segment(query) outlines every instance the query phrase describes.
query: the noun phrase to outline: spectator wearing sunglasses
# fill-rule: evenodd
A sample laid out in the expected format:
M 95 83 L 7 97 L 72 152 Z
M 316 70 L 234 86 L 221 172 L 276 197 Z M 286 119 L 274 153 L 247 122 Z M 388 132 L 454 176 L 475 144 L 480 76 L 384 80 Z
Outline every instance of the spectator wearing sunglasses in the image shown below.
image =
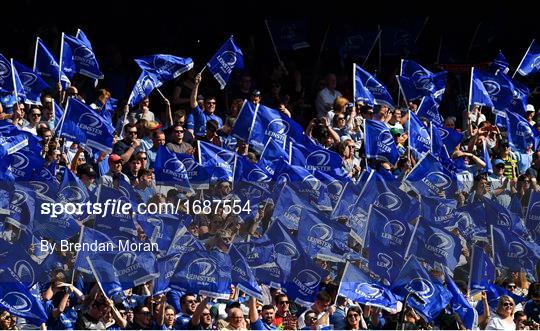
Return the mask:
M 182 125 L 176 124 L 173 129 L 172 134 L 169 138 L 169 142 L 165 145 L 171 152 L 176 153 L 186 153 L 191 154 L 193 150 L 193 146 L 187 143 L 183 140 L 185 130 Z
M 499 299 L 497 307 L 496 312 L 489 320 L 486 329 L 489 330 L 515 330 L 516 326 L 513 319 L 515 306 L 515 302 L 511 297 L 506 295 L 502 295 Z

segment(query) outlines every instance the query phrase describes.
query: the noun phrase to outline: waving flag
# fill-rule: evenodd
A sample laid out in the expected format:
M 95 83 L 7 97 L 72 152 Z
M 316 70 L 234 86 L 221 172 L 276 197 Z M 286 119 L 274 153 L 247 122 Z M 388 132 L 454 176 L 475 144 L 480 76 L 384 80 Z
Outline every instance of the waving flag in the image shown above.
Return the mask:
M 277 142 L 272 138 L 270 137 L 267 142 L 262 152 L 259 160 L 256 165 L 268 174 L 273 175 L 277 166 L 279 160 L 282 159 L 289 163 L 290 163 L 289 157 L 289 153 L 283 148 L 283 145 Z M 295 165 L 300 165 L 299 163 Z
M 242 155 L 237 155 L 237 161 L 235 171 L 235 177 L 234 175 L 236 181 L 241 181 L 257 183 L 269 182 L 271 180 L 271 176 L 263 169 L 259 165 L 252 162 L 246 157 Z
M 445 281 L 447 288 L 450 292 L 452 294 L 452 298 L 450 302 L 453 311 L 458 314 L 464 325 L 468 330 L 472 330 L 475 325 L 477 325 L 478 315 L 477 311 L 474 309 L 457 286 L 452 278 L 446 272 L 445 277 Z
M 213 166 L 214 170 L 212 176 L 212 180 L 220 180 L 233 181 L 234 177 L 237 154 L 234 152 L 203 141 L 198 140 L 198 141 L 199 163 L 205 166 Z
M 525 225 L 529 232 L 531 236 L 531 238 L 536 244 L 540 245 L 540 193 L 536 192 L 537 191 L 532 191 L 530 197 L 526 215 L 525 220 Z
M 497 227 L 493 227 L 493 240 L 495 255 L 495 266 L 508 268 L 512 271 L 518 271 L 522 268 L 528 272 L 534 273 L 538 260 L 540 260 L 540 247 L 534 243 L 523 241 L 518 235 L 511 231 L 501 229 Z
M 186 154 L 180 153 L 176 153 L 176 157 L 182 162 L 186 170 L 190 186 L 191 185 L 194 189 L 200 188 L 203 189 L 208 189 L 213 169 L 210 167 L 205 167 L 196 161 L 193 156 Z
M 487 148 L 486 140 L 483 140 L 482 155 L 482 159 L 486 164 L 485 168 L 481 171 L 484 173 L 488 173 L 492 174 L 493 173 L 493 169 L 491 159 L 489 153 L 488 146 Z
M 111 238 L 102 232 L 85 226 L 82 226 L 80 230 L 79 240 L 78 243 L 82 245 L 101 244 L 106 244 L 110 243 L 111 247 L 117 246 L 113 242 Z M 74 264 L 74 269 L 86 273 L 92 273 L 91 269 L 86 258 L 88 256 L 93 254 L 91 251 L 81 250 L 77 252 L 76 258 Z
M 372 158 L 395 164 L 399 158 L 399 154 L 393 137 L 390 132 L 389 128 L 382 122 L 373 120 L 365 120 L 365 149 L 367 158 Z
M 16 61 L 12 61 L 17 71 L 24 90 L 26 103 L 35 104 L 41 105 L 40 96 L 43 91 L 50 86 L 35 72 L 31 69 Z
M 490 64 L 490 66 L 497 75 L 500 72 L 507 74 L 509 70 L 509 63 L 506 58 L 502 52 L 500 50 L 496 57 Z
M 163 54 L 157 54 L 148 56 L 136 58 L 135 61 L 143 71 L 153 74 L 160 82 L 165 82 L 172 79 L 177 78 L 177 77 L 193 68 L 193 62 L 191 58 L 183 58 L 171 55 Z
M 289 298 L 294 300 L 294 302 L 306 307 L 311 306 L 315 301 L 321 282 L 325 279 L 328 274 L 328 272 L 317 264 L 313 262 L 306 256 L 304 256 L 291 265 L 291 272 L 287 282 L 285 282 L 284 287 Z
M 224 89 L 228 81 L 233 69 L 243 69 L 244 67 L 242 51 L 234 44 L 232 35 L 211 59 L 207 64 L 207 67 L 213 75 L 220 85 L 220 89 Z
M 231 274 L 232 283 L 234 284 L 241 290 L 250 296 L 257 298 L 258 300 L 262 300 L 262 295 L 261 290 L 259 286 L 251 269 L 242 255 L 235 246 L 236 245 L 231 245 L 229 252 L 232 267 Z
M 174 215 L 163 213 L 162 214 L 150 215 L 138 215 L 138 223 L 142 228 L 150 243 L 156 243 L 160 253 L 164 256 L 173 241 L 176 232 L 179 231 L 182 226 L 175 214 Z
M 37 37 L 34 58 L 33 70 L 37 73 L 50 84 L 58 82 L 58 77 L 61 77 L 61 82 L 64 88 L 70 84 L 69 78 L 63 73 L 60 76 L 58 62 L 52 54 L 39 37 Z
M 379 307 L 385 309 L 397 309 L 397 301 L 393 293 L 385 286 L 371 279 L 359 268 L 347 261 L 342 278 L 339 285 L 337 294 L 350 299 L 361 304 L 366 304 L 370 306 Z
M 155 172 L 156 182 L 165 185 L 173 185 L 185 190 L 189 191 L 191 187 L 189 181 L 189 177 L 185 165 L 179 160 L 175 154 L 168 150 L 168 148 L 164 146 L 160 146 L 157 152 L 154 168 L 155 168 Z
M 416 62 L 411 60 L 403 59 L 401 61 L 400 71 L 400 75 L 402 76 L 409 77 L 414 79 L 418 79 L 420 77 L 433 74 L 433 73 Z
M 439 73 L 416 77 L 396 76 L 399 86 L 407 101 L 416 100 L 426 96 L 432 96 L 437 102 L 441 102 L 446 86 L 446 82 L 447 72 L 441 72 Z
M 469 104 L 471 105 L 484 106 L 494 108 L 494 106 L 489 94 L 481 78 L 481 73 L 473 67 L 471 69 L 471 78 L 469 96 Z
M 13 179 L 22 180 L 31 180 L 33 177 L 36 171 L 43 168 L 44 160 L 41 154 L 42 147 L 38 144 L 37 140 L 30 135 L 27 134 L 28 144 L 17 151 L 4 158 L 0 159 L 0 169 L 4 169 L 11 174 Z M 17 149 L 20 145 L 16 147 Z
M 277 49 L 281 51 L 295 51 L 304 48 L 311 47 L 308 41 L 308 23 L 307 19 L 295 20 L 274 19 L 272 20 L 266 20 L 267 25 L 273 38 L 273 41 Z
M 427 264 L 435 267 L 440 266 L 449 270 L 452 274 L 459 261 L 462 247 L 459 239 L 450 232 L 442 228 L 428 225 L 426 221 L 421 218 L 413 239 L 416 245 L 416 250 L 411 253 L 420 259 L 424 260 Z
M 129 106 L 133 107 L 152 92 L 156 88 L 160 87 L 163 83 L 153 74 L 144 70 L 143 70 L 135 84 L 130 94 L 128 101 Z
M 36 213 L 33 220 L 34 226 L 34 233 L 39 235 L 44 238 L 48 238 L 57 243 L 59 243 L 63 240 L 69 239 L 79 233 L 80 227 L 79 225 L 71 215 L 67 214 L 56 215 L 54 216 L 46 214 Z M 40 206 L 44 203 L 53 204 L 55 200 L 37 193 L 35 197 L 36 206 Z
M 432 150 L 432 143 L 430 135 L 429 130 L 424 124 L 417 116 L 414 112 L 409 112 L 409 147 L 421 154 L 428 152 Z
M 60 136 L 82 143 L 89 147 L 102 151 L 110 152 L 112 148 L 114 127 L 108 121 L 84 103 L 74 98 L 69 98 L 66 107 L 64 115 L 64 120 L 60 128 Z
M 437 139 L 433 138 L 433 152 L 440 150 L 440 144 L 437 144 L 438 140 L 441 140 L 445 146 L 447 151 L 452 152 L 461 142 L 463 138 L 463 134 L 454 129 L 440 126 L 432 122 L 433 127 L 432 132 L 433 135 L 438 134 L 441 139 Z
M 289 185 L 285 184 L 281 190 L 279 197 L 275 203 L 275 206 L 273 211 L 272 218 L 275 220 L 279 219 L 284 226 L 291 230 L 298 230 L 300 220 L 303 209 L 308 209 L 312 210 L 312 208 L 307 200 L 295 192 Z
M 168 252 L 167 250 L 167 255 L 175 255 L 180 254 L 180 256 L 188 252 L 191 252 L 197 250 L 205 250 L 203 243 L 186 230 L 188 229 L 184 227 L 180 229 L 176 232 L 172 242 L 169 247 Z
M 443 124 L 443 120 L 438 110 L 439 106 L 438 104 L 432 96 L 424 96 L 418 107 L 416 114 L 419 118 L 423 117 L 427 118 L 430 122 L 434 122 L 440 126 L 444 125 Z
M 46 322 L 48 318 L 47 314 L 40 300 L 37 300 L 21 282 L 15 271 L 10 268 L 3 265 L 0 272 L 0 282 L 2 285 L 0 288 L 0 308 L 1 308 L 16 316 L 21 317 L 34 324 L 39 325 Z
M 60 63 L 60 71 L 66 74 L 69 78 L 73 77 L 75 73 L 79 73 L 85 76 L 96 79 L 101 79 L 104 77 L 101 71 L 100 71 L 98 63 L 94 53 L 86 37 L 76 38 L 62 33 L 62 49 Z
M 515 114 L 511 112 L 507 111 L 506 115 L 508 131 L 508 141 L 511 147 L 521 151 L 526 151 L 531 144 L 534 150 L 537 146 L 536 137 L 540 136 L 537 132 L 535 128 L 524 118 L 519 115 Z
M 28 135 L 31 133 L 17 129 L 13 124 L 3 121 L 2 120 L 0 126 L 5 125 L 6 131 L 0 133 L 0 158 L 3 158 L 16 152 L 28 145 L 29 141 Z
M 485 253 L 484 249 L 477 245 L 473 245 L 471 260 L 470 265 L 471 265 L 471 269 L 469 281 L 469 287 L 472 293 L 479 291 L 486 290 L 495 280 L 495 266 L 488 255 Z
M 452 298 L 452 295 L 438 280 L 431 277 L 414 256 L 411 256 L 406 262 L 396 279 L 392 284 L 392 291 L 397 295 L 403 298 L 410 292 L 417 294 L 408 298 L 409 305 L 419 313 L 429 322 L 433 321 L 438 315 L 448 304 Z
M 291 158 L 291 164 L 294 165 L 304 166 L 308 170 L 313 172 L 318 171 L 336 176 L 345 176 L 344 172 L 342 169 L 343 161 L 340 155 L 327 149 L 321 147 L 307 138 L 303 144 L 295 144 L 293 142 L 290 146 L 291 150 L 290 154 Z
M 116 242 L 121 241 L 128 241 L 137 235 L 133 218 L 132 212 L 124 213 L 111 210 L 107 214 L 103 216 L 100 214 L 96 215 L 94 223 L 94 229 L 98 230 L 106 234 Z M 119 190 L 114 188 L 103 185 L 101 185 L 97 189 L 96 200 L 104 206 L 108 201 L 110 202 L 116 200 L 122 203 L 128 203 L 129 199 Z
M 423 196 L 434 196 L 438 197 L 440 193 L 444 192 L 447 197 L 452 197 L 456 190 L 456 182 L 457 180 L 455 174 L 449 171 L 430 153 L 428 153 L 422 158 L 404 179 L 411 189 Z
M 540 45 L 533 39 L 529 47 L 521 61 L 516 70 L 521 76 L 526 76 L 530 74 L 535 73 L 540 71 Z
M 407 222 L 411 221 L 402 217 L 404 216 L 397 211 L 392 211 L 388 209 L 374 206 L 371 206 L 368 216 L 369 238 L 373 237 L 374 239 L 379 241 L 390 251 L 394 250 L 400 252 L 406 253 L 409 243 L 412 239 L 413 231 L 412 226 Z
M 178 264 L 183 267 L 177 268 L 171 279 L 170 286 L 174 289 L 186 292 L 191 292 L 209 296 L 216 298 L 226 299 L 230 296 L 231 275 L 232 267 L 230 257 L 226 254 L 216 251 L 194 251 L 183 254 Z
M 510 79 L 506 78 L 503 73 L 498 74 L 494 74 L 477 69 L 474 69 L 474 79 L 479 80 L 483 85 L 493 105 L 493 111 L 498 115 L 504 116 L 504 112 L 510 108 L 514 95 L 514 91 L 515 89 Z
M 368 105 L 372 106 L 375 105 L 385 105 L 389 107 L 394 108 L 394 102 L 391 96 L 386 87 L 382 84 L 373 76 L 368 72 L 356 65 L 355 68 L 355 89 L 356 93 L 355 98 L 356 101 L 362 101 Z M 371 95 L 367 94 L 368 91 Z

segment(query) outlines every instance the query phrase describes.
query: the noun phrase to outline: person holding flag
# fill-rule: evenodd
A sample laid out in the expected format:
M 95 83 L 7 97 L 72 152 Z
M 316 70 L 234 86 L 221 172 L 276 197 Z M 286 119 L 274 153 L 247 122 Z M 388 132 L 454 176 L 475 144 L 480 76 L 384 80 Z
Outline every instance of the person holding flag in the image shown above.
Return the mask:
M 202 80 L 202 76 L 199 72 L 195 78 L 194 87 L 191 93 L 190 100 L 190 105 L 192 113 L 194 124 L 195 136 L 204 136 L 206 133 L 206 124 L 209 120 L 213 120 L 217 121 L 218 125 L 218 129 L 223 126 L 223 120 L 219 116 L 215 114 L 216 108 L 216 98 L 212 96 L 208 96 L 204 98 L 204 102 L 203 104 L 204 110 L 201 109 L 197 101 L 197 97 L 200 84 Z

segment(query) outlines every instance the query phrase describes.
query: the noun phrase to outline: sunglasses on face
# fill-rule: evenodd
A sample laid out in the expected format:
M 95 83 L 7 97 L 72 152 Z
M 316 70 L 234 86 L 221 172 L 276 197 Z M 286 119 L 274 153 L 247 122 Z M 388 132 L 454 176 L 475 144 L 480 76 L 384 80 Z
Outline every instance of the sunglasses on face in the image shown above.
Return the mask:
M 503 307 L 513 307 L 514 305 L 513 303 L 509 302 L 505 302 L 504 304 L 503 302 Z
M 277 303 L 279 304 L 289 304 L 289 301 L 281 301 L 279 302 Z

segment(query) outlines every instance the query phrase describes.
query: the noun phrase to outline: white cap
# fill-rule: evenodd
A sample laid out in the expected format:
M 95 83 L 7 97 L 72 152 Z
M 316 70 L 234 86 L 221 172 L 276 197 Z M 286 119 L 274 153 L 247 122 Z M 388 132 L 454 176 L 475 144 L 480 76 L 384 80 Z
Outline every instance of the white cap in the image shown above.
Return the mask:
M 531 104 L 527 104 L 526 108 L 526 112 L 535 112 L 535 109 L 533 105 Z

